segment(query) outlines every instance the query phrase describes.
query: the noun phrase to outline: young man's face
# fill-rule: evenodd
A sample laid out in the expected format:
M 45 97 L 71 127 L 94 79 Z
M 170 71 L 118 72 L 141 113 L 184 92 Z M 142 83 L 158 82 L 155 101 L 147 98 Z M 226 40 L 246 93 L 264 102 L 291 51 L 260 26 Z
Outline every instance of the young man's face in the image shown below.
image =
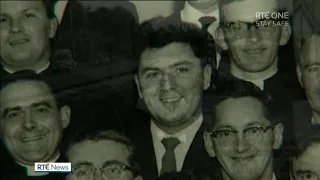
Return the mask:
M 273 24 L 271 20 L 265 21 L 271 24 L 267 27 L 261 28 L 262 25 L 258 26 L 256 22 L 265 19 L 261 16 L 257 16 L 257 12 L 277 12 L 277 5 L 275 1 L 251 0 L 244 0 L 240 1 L 236 1 L 223 5 L 221 10 L 222 16 L 223 28 L 225 43 L 231 57 L 232 62 L 240 69 L 247 72 L 261 72 L 267 69 L 275 63 L 277 58 L 279 45 L 284 45 L 290 37 L 284 31 L 287 27 L 284 28 Z M 245 23 L 253 23 L 253 25 L 249 26 Z
M 291 173 L 294 180 L 319 180 L 320 178 L 320 143 L 318 143 L 310 146 L 300 157 L 292 159 L 292 173 Z
M 130 167 L 129 158 L 130 152 L 126 146 L 120 143 L 109 140 L 102 140 L 100 141 L 84 141 L 73 146 L 68 153 L 68 159 L 72 164 L 73 168 L 73 174 L 68 175 L 67 179 L 73 180 L 73 178 L 88 180 L 92 179 L 97 180 L 111 179 L 124 180 L 134 180 L 133 172 L 125 167 Z
M 49 44 L 49 39 L 54 37 L 57 26 L 57 22 L 55 18 L 49 19 L 46 9 L 42 0 L 30 0 L 28 1 L 0 1 L 0 47 L 1 63 L 9 67 L 19 69 L 32 66 L 32 65 L 44 60 L 49 60 L 49 55 L 50 51 Z
M 196 116 L 200 115 L 202 92 L 209 87 L 210 83 L 211 70 L 202 67 L 200 59 L 196 57 L 189 45 L 180 43 L 171 43 L 161 48 L 147 49 L 141 56 L 139 71 L 136 77 L 136 82 L 138 86 L 141 99 L 142 97 L 150 113 L 153 115 L 155 122 L 164 126 L 175 127 L 179 127 L 189 123 Z

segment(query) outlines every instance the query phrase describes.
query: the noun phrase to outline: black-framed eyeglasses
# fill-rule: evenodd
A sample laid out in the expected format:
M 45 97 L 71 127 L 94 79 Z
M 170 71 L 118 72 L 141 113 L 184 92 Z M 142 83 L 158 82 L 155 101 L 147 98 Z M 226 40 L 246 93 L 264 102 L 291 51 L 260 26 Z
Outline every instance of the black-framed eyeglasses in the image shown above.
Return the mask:
M 135 170 L 134 170 L 130 167 L 124 164 L 120 163 L 112 163 L 114 164 L 109 164 L 104 166 L 100 168 L 97 168 L 91 165 L 79 165 L 72 168 L 72 175 L 74 176 L 75 180 L 93 180 L 93 179 L 95 175 L 98 170 L 101 172 L 102 176 L 105 180 L 116 180 L 120 179 L 124 176 L 124 172 L 127 170 L 131 171 L 131 172 L 135 173 Z
M 280 20 L 274 19 L 264 19 L 253 22 L 243 22 L 239 21 L 235 22 L 222 22 L 221 25 L 226 31 L 226 32 L 231 34 L 233 38 L 238 38 L 247 36 L 252 26 L 254 26 L 257 33 L 261 35 L 262 36 L 268 36 L 272 34 L 275 30 L 277 26 L 277 25 Z
M 240 132 L 236 130 L 224 129 L 226 130 L 218 130 L 210 132 L 210 135 L 217 140 L 218 143 L 223 146 L 230 146 L 235 144 L 237 138 L 237 134 Z M 264 127 L 251 127 L 247 128 L 242 131 L 244 136 L 245 140 L 251 143 L 259 143 L 263 141 L 264 139 L 264 134 L 270 129 L 272 129 L 273 130 L 275 126 L 266 126 Z

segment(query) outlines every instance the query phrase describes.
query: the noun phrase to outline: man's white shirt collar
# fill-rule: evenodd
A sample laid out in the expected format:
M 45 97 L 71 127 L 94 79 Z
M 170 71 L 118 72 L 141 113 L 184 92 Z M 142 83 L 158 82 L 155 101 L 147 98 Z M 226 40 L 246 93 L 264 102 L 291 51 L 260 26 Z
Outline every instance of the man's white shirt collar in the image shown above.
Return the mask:
M 21 164 L 22 163 L 16 162 L 20 165 L 26 168 L 27 176 L 43 176 L 49 174 L 48 172 L 35 172 L 35 168 L 34 164 L 33 166 Z M 60 152 L 56 157 L 49 161 L 47 162 L 55 162 L 59 159 L 60 155 Z
M 44 67 L 39 69 L 40 70 L 35 71 L 35 73 L 39 74 L 44 71 L 50 66 L 50 62 L 47 62 L 45 66 Z M 3 68 L 3 69 L 10 74 L 12 74 L 16 72 L 15 70 L 8 68 L 7 69 L 4 65 Z
M 195 24 L 199 27 L 200 27 L 201 29 L 202 25 L 199 20 L 202 17 L 207 16 L 211 16 L 216 18 L 217 20 L 214 22 L 219 24 L 219 18 L 220 16 L 219 11 L 218 9 L 208 14 L 205 14 L 200 11 L 196 9 L 187 2 L 189 1 L 186 1 L 183 9 L 180 13 L 180 15 L 182 22 L 187 22 Z
M 234 77 L 235 77 L 239 79 L 241 79 L 252 83 L 259 87 L 262 90 L 264 90 L 264 81 L 270 78 L 275 75 L 278 71 L 278 68 L 276 68 L 272 71 L 271 71 L 263 76 L 264 77 L 260 77 L 256 79 L 247 79 L 244 77 L 239 73 L 236 72 L 238 71 L 232 71 L 232 68 L 230 72 Z
M 177 138 L 180 142 L 180 143 L 175 149 L 176 162 L 177 166 L 177 170 L 180 171 L 182 168 L 184 161 L 186 155 L 196 134 L 200 128 L 202 124 L 203 120 L 203 115 L 201 114 L 195 122 L 194 122 L 186 128 L 179 132 L 175 134 L 168 134 L 161 129 L 151 120 L 150 128 L 152 136 L 154 148 L 155 155 L 157 163 L 158 173 L 160 174 L 161 169 L 162 165 L 162 159 L 165 152 L 165 148 L 161 141 L 162 141 L 163 138 L 168 138 L 173 137 Z

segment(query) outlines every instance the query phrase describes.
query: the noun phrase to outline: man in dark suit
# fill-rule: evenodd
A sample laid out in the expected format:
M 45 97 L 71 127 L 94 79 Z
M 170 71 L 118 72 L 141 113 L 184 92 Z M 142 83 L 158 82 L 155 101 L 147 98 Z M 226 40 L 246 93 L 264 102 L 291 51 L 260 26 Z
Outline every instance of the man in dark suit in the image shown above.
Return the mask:
M 180 26 L 170 26 L 147 33 L 145 43 L 142 47 L 139 56 L 139 60 L 138 71 L 135 78 L 139 93 L 149 114 L 141 113 L 141 117 L 135 118 L 132 128 L 131 138 L 137 147 L 138 159 L 141 166 L 142 174 L 145 179 L 154 179 L 165 172 L 178 171 L 186 169 L 192 169 L 196 167 L 210 166 L 210 159 L 205 151 L 202 136 L 206 122 L 202 113 L 201 102 L 203 90 L 208 89 L 210 85 L 211 71 L 211 67 L 208 63 L 206 50 L 207 38 L 208 35 L 192 24 L 183 24 Z
M 280 152 L 276 152 L 282 144 L 284 127 L 281 120 L 286 117 L 281 108 L 281 103 L 272 100 L 268 94 L 261 90 L 247 91 L 241 91 L 235 90 L 235 91 L 224 94 L 213 109 L 213 115 L 211 127 L 204 134 L 205 145 L 208 153 L 211 157 L 216 158 L 220 165 L 220 167 L 213 179 L 229 180 L 227 179 L 240 180 L 248 179 L 255 180 L 271 180 L 280 179 L 287 180 L 289 176 L 286 156 Z
M 281 19 L 274 16 L 275 20 L 270 18 L 272 13 L 277 13 L 281 11 L 280 6 L 280 1 L 276 0 L 269 1 L 257 0 L 245 0 L 243 1 L 221 1 L 220 6 L 221 22 L 221 26 L 218 28 L 216 42 L 222 49 L 228 52 L 229 57 L 221 61 L 229 61 L 230 65 L 229 69 L 229 73 L 226 78 L 233 78 L 251 82 L 261 89 L 270 93 L 274 99 L 289 101 L 296 98 L 300 95 L 300 90 L 298 82 L 293 74 L 284 73 L 284 69 L 279 69 L 279 63 L 285 61 L 289 63 L 292 59 L 288 59 L 286 53 L 283 58 L 279 53 L 280 46 L 286 45 L 290 38 L 291 34 L 291 27 L 289 23 L 289 19 Z M 257 13 L 265 13 L 268 12 L 269 19 L 262 15 L 258 16 Z M 269 23 L 267 28 L 263 25 Z M 286 24 L 278 24 L 279 22 Z
M 311 124 L 320 124 L 320 103 L 319 98 L 320 98 L 319 94 L 320 82 L 320 70 L 318 66 L 319 60 L 320 50 L 319 52 L 320 44 L 320 33 L 315 33 L 302 41 L 302 48 L 299 62 L 297 64 L 297 72 L 299 80 L 302 86 L 305 90 L 308 101 L 298 101 L 294 102 L 295 124 L 295 128 L 297 132 L 303 129 L 306 125 Z
M 30 71 L 19 71 L 1 80 L 0 103 L 1 121 L 0 119 L 1 137 L 4 146 L 12 158 L 8 158 L 8 154 L 1 154 L 1 178 L 6 180 L 9 179 L 53 179 L 63 178 L 63 174 L 36 173 L 34 170 L 34 162 L 63 162 L 64 160 L 60 153 L 60 144 L 64 129 L 68 127 L 70 121 L 71 111 L 69 106 L 63 104 L 54 94 L 51 81 Z
M 28 69 L 33 70 L 38 73 L 50 73 L 51 70 L 50 65 L 51 52 L 50 54 L 50 39 L 54 38 L 57 30 L 58 22 L 54 12 L 54 0 L 42 0 L 40 1 L 1 1 L 0 4 L 1 24 L 0 37 L 0 61 L 1 65 L 0 74 L 2 76 L 16 72 L 16 71 Z

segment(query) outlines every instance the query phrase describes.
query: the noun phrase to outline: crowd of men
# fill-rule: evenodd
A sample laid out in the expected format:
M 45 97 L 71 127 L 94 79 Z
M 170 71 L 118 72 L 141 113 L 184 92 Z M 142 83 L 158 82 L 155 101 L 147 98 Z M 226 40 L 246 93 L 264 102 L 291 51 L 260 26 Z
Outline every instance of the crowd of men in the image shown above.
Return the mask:
M 320 180 L 320 32 L 315 32 L 297 42 L 292 42 L 292 27 L 289 20 L 273 18 L 261 19 L 255 13 L 260 12 L 279 13 L 283 11 L 280 0 L 210 0 L 186 1 L 184 9 L 168 17 L 157 17 L 142 23 L 136 35 L 138 40 L 133 50 L 135 57 L 135 71 L 129 79 L 112 83 L 122 87 L 131 87 L 130 84 L 135 84 L 135 89 L 117 91 L 113 85 L 98 88 L 94 85 L 97 80 L 94 75 L 79 71 L 70 72 L 63 70 L 53 71 L 51 49 L 59 24 L 53 12 L 54 2 L 47 0 L 39 1 L 0 1 L 0 60 L 1 64 L 0 119 L 1 146 L 0 151 L 0 180 L 157 180 L 293 180 Z M 72 169 L 71 173 L 59 173 L 35 172 L 35 162 L 71 162 Z M 295 43 L 299 43 L 301 54 L 297 61 L 293 60 L 294 52 L 290 51 Z M 296 74 L 292 74 L 286 68 L 296 67 Z

